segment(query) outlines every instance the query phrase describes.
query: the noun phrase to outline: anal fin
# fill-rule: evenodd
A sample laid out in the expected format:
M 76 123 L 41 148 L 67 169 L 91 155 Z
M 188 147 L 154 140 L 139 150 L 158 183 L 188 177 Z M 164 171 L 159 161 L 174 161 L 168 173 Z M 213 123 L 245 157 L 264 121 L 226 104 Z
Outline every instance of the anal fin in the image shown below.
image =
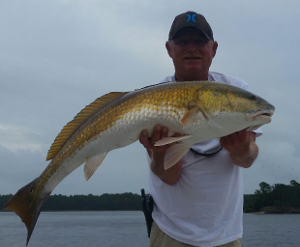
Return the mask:
M 167 150 L 164 160 L 164 166 L 165 170 L 169 169 L 170 168 L 174 165 L 188 152 L 192 145 L 189 145 L 191 144 L 185 142 L 181 142 L 172 146 Z
M 187 136 L 171 137 L 164 137 L 156 142 L 154 146 L 162 146 L 173 143 L 179 141 L 181 141 L 187 139 L 191 137 L 190 135 L 185 135 Z
M 93 174 L 94 174 L 97 169 L 101 164 L 105 158 L 107 154 L 107 152 L 100 154 L 87 158 L 87 160 L 84 166 L 84 171 L 85 179 L 88 181 Z

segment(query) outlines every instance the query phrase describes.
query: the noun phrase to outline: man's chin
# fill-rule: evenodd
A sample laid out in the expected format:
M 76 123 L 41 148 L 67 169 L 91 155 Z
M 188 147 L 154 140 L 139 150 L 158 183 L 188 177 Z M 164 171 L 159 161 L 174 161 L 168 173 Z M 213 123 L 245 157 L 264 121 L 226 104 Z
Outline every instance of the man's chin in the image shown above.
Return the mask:
M 200 64 L 189 64 L 185 66 L 185 70 L 192 73 L 194 72 L 198 72 L 203 70 L 203 66 Z
M 194 59 L 190 60 L 185 60 L 184 65 L 185 63 L 185 66 L 187 69 L 190 68 L 192 69 L 197 68 L 199 69 L 200 68 L 203 66 L 202 60 L 198 59 Z

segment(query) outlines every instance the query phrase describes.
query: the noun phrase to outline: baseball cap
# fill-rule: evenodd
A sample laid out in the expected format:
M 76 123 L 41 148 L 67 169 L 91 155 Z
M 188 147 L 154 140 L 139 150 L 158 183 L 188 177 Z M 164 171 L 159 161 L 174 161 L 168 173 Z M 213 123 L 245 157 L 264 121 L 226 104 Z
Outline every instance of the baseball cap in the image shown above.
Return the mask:
M 177 15 L 174 20 L 170 29 L 169 36 L 169 40 L 173 39 L 177 32 L 187 27 L 194 27 L 201 31 L 209 40 L 214 40 L 212 30 L 209 24 L 206 20 L 204 16 L 195 12 L 191 11 L 188 11 L 188 12 Z

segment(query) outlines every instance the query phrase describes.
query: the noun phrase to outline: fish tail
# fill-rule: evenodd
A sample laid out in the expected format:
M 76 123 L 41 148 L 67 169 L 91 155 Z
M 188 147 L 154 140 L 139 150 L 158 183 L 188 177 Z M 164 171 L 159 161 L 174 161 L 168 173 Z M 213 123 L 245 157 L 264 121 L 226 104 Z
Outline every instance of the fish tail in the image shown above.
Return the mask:
M 2 210 L 7 210 L 14 211 L 22 220 L 25 224 L 27 228 L 27 235 L 26 246 L 29 241 L 35 226 L 41 210 L 43 204 L 47 199 L 50 195 L 50 192 L 43 195 L 39 195 L 35 190 L 35 185 L 38 179 L 38 178 L 20 189 L 10 200 L 6 202 L 2 208 Z

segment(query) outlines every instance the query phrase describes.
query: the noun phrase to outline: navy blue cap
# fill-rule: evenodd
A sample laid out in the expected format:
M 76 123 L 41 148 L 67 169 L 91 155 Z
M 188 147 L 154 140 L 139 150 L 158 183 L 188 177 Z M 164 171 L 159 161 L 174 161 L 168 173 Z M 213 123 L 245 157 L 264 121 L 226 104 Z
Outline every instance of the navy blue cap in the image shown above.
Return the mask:
M 201 31 L 208 39 L 209 40 L 214 40 L 212 30 L 209 24 L 206 20 L 204 16 L 195 12 L 191 11 L 188 11 L 188 12 L 180 14 L 181 15 L 176 16 L 174 20 L 170 29 L 169 36 L 169 40 L 173 39 L 177 32 L 187 27 L 194 27 Z

